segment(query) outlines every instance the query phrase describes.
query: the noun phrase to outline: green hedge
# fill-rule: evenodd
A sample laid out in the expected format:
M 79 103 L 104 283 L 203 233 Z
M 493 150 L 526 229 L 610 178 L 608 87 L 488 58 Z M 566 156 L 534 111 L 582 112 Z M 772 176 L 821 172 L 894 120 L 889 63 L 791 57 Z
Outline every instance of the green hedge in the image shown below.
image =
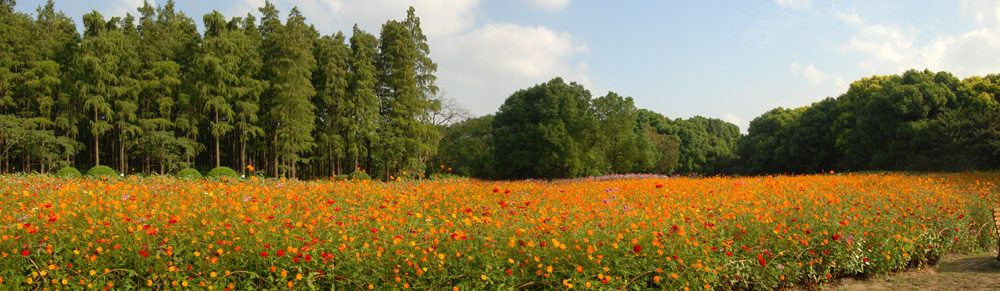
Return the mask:
M 371 180 L 371 177 L 365 172 L 359 171 L 355 171 L 348 175 L 348 179 L 351 180 Z
M 239 174 L 232 169 L 228 167 L 217 167 L 212 169 L 207 175 L 207 177 L 212 178 L 228 177 L 231 178 L 239 178 Z
M 110 178 L 114 178 L 118 176 L 118 173 L 110 167 L 101 165 L 90 168 L 87 172 L 85 176 L 92 177 L 102 177 L 102 176 Z
M 187 168 L 180 170 L 177 175 L 177 177 L 181 178 L 192 179 L 201 179 L 203 178 L 202 174 L 198 171 L 192 168 Z
M 82 177 L 82 173 L 78 170 L 76 168 L 67 166 L 62 168 L 57 172 L 57 176 L 65 178 L 80 178 Z

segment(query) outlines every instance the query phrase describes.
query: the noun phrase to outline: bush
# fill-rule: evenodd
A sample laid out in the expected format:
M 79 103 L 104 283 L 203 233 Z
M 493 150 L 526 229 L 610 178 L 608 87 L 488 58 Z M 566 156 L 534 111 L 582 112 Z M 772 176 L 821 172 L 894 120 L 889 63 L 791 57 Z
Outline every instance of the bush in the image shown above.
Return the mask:
M 91 177 L 104 177 L 113 178 L 118 176 L 117 172 L 111 168 L 107 166 L 100 165 L 91 168 L 87 171 L 86 176 Z
M 177 177 L 181 178 L 190 179 L 202 179 L 203 177 L 201 173 L 196 170 L 192 168 L 187 168 L 180 170 L 177 175 Z
M 349 175 L 345 174 L 341 174 L 334 177 L 334 181 L 344 181 L 349 179 Z
M 232 169 L 231 168 L 222 166 L 223 167 L 217 167 L 208 172 L 207 177 L 212 178 L 228 177 L 231 178 L 239 178 L 239 174 Z
M 371 177 L 365 172 L 359 171 L 355 171 L 348 175 L 348 179 L 351 180 L 371 180 Z
M 62 168 L 57 172 L 57 176 L 65 178 L 78 178 L 82 177 L 82 173 L 78 170 L 76 168 L 67 166 Z

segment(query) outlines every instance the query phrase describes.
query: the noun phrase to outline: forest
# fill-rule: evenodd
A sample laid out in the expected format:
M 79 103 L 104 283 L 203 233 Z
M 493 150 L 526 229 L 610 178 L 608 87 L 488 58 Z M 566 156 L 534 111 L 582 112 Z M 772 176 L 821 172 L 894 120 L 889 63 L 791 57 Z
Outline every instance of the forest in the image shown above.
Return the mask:
M 430 46 L 412 6 L 401 20 L 388 20 L 377 35 L 354 26 L 349 37 L 341 32 L 322 36 L 295 7 L 284 18 L 270 1 L 259 8 L 260 20 L 252 14 L 228 18 L 217 11 L 203 15 L 201 33 L 194 19 L 175 9 L 173 0 L 155 8 L 147 2 L 132 15 L 106 17 L 95 11 L 82 16 L 82 35 L 72 19 L 57 10 L 52 0 L 32 14 L 16 12 L 14 0 L 0 0 L 0 164 L 5 172 L 52 172 L 63 167 L 88 168 L 105 164 L 124 174 L 167 174 L 190 168 L 204 171 L 225 165 L 241 173 L 304 179 L 332 177 L 361 170 L 381 180 L 448 174 L 490 179 L 562 178 L 629 173 L 704 175 L 741 175 L 843 171 L 954 171 L 995 169 L 1000 163 L 1000 75 L 959 79 L 950 73 L 912 70 L 896 75 L 874 76 L 853 82 L 847 92 L 801 108 L 775 108 L 752 120 L 746 135 L 735 125 L 715 118 L 670 119 L 658 113 L 636 107 L 632 98 L 611 92 L 597 98 L 581 85 L 558 78 L 512 93 L 496 113 L 472 118 L 456 99 L 444 98 L 436 84 L 437 65 L 430 57 Z

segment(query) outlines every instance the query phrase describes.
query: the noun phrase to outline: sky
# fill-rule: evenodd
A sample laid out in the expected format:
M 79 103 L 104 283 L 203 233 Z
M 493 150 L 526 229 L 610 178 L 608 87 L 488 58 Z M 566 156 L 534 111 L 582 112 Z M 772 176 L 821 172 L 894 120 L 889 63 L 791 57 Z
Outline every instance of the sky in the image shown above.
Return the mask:
M 1000 1 L 984 0 L 943 1 L 921 0 L 890 0 L 822 1 L 800 0 L 719 1 L 479 0 L 273 0 L 284 18 L 294 6 L 325 36 L 342 30 L 349 35 L 353 25 L 378 36 L 381 25 L 388 20 L 405 18 L 408 6 L 414 7 L 430 46 L 431 58 L 438 63 L 437 81 L 445 97 L 457 100 L 477 116 L 495 113 L 510 94 L 557 77 L 582 84 L 596 98 L 610 91 L 633 98 L 636 106 L 658 112 L 670 118 L 687 118 L 697 115 L 734 122 L 745 134 L 750 120 L 775 107 L 795 108 L 845 93 L 851 82 L 874 75 L 900 74 L 909 69 L 947 71 L 960 78 L 1000 73 Z M 202 16 L 216 10 L 228 17 L 258 14 L 264 0 L 176 0 L 176 7 L 201 25 Z M 55 7 L 72 17 L 82 31 L 81 16 L 95 9 L 107 18 L 136 12 L 143 0 L 117 0 L 95 1 L 56 0 Z M 17 1 L 16 9 L 31 14 L 45 0 Z M 154 6 L 166 4 L 166 0 L 150 0 Z

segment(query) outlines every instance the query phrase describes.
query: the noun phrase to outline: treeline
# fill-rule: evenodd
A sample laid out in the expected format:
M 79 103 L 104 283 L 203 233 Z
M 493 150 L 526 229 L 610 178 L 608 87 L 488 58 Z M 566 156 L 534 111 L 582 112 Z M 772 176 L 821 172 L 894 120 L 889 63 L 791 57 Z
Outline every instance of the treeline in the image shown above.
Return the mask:
M 612 93 L 592 99 L 589 91 L 576 83 L 566 84 L 559 78 L 512 94 L 496 114 L 470 119 L 449 127 L 432 162 L 451 166 L 457 174 L 496 179 L 559 178 L 618 173 L 698 174 L 703 175 L 728 174 L 732 175 L 816 173 L 831 171 L 956 171 L 996 169 L 1000 160 L 1000 74 L 960 80 L 949 73 L 911 70 L 899 75 L 875 76 L 854 82 L 845 94 L 796 109 L 775 108 L 754 119 L 750 124 L 747 135 L 741 135 L 735 125 L 719 120 L 700 117 L 670 120 L 657 113 L 635 107 L 631 98 Z
M 829 98 L 805 107 L 791 109 L 777 108 L 767 112 L 751 121 L 747 136 L 741 139 L 739 149 L 745 173 L 812 173 L 831 170 L 848 171 L 884 170 L 897 171 L 956 171 L 996 169 L 1000 163 L 1000 75 L 976 76 L 960 80 L 948 72 L 939 72 L 908 70 L 901 75 L 875 76 L 853 82 L 847 92 L 836 98 Z
M 73 20 L 55 9 L 51 0 L 33 16 L 15 11 L 15 1 L 0 0 L 0 157 L 4 171 L 48 171 L 65 166 L 89 167 L 107 164 L 122 173 L 168 173 L 191 167 L 206 169 L 225 165 L 245 173 L 248 164 L 272 177 L 327 177 L 360 169 L 381 178 L 423 172 L 427 160 L 436 153 L 441 127 L 442 102 L 435 84 L 436 64 L 429 58 L 429 47 L 412 6 L 403 20 L 386 21 L 377 37 L 355 26 L 349 39 L 342 33 L 322 36 L 294 7 L 282 22 L 278 10 L 268 1 L 259 10 L 263 18 L 252 16 L 227 18 L 218 12 L 203 15 L 204 33 L 198 33 L 195 20 L 174 9 L 173 0 L 155 8 L 147 2 L 134 15 L 106 18 L 96 11 L 83 15 L 84 34 L 80 35 Z
M 594 99 L 588 90 L 576 83 L 566 83 L 559 77 L 548 82 L 516 92 L 507 99 L 496 114 L 468 119 L 449 127 L 440 145 L 440 152 L 432 159 L 432 164 L 450 168 L 456 174 L 493 179 L 564 178 L 614 173 L 701 174 L 731 174 L 739 162 L 736 152 L 740 134 L 738 126 L 721 120 L 697 116 L 689 119 L 669 119 L 659 113 L 636 108 L 631 97 L 623 97 L 613 92 Z

